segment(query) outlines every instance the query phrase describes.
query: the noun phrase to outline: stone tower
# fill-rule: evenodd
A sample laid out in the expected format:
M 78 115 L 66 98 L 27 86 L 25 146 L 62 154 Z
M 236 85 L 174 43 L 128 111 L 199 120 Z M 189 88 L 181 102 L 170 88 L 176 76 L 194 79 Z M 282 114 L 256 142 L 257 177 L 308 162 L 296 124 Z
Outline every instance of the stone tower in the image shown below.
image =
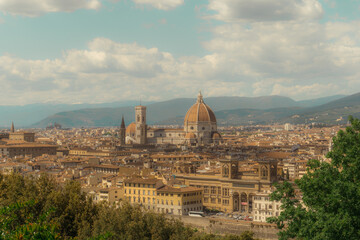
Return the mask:
M 136 130 L 135 129 L 136 137 L 136 143 L 141 144 L 146 144 L 147 142 L 147 134 L 146 115 L 146 107 L 141 105 L 135 107 L 135 112 Z
M 126 128 L 125 125 L 124 118 L 122 115 L 122 121 L 121 123 L 119 135 L 120 135 L 120 145 L 125 145 Z
M 13 133 L 15 132 L 14 123 L 12 122 L 11 128 L 10 132 Z
M 237 178 L 238 173 L 238 169 L 239 159 L 236 158 L 232 156 L 226 156 L 226 158 L 220 160 L 221 168 L 221 176 L 224 178 L 234 179 Z

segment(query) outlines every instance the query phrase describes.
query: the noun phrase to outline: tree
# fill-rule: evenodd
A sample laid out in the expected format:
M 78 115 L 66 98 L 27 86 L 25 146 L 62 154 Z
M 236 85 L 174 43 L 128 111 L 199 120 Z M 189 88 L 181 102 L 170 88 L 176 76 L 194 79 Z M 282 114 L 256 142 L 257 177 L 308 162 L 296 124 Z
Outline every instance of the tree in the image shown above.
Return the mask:
M 8 206 L 0 208 L 0 239 L 51 239 L 49 240 L 61 239 L 60 234 L 58 230 L 58 226 L 52 222 L 48 222 L 48 214 L 46 213 L 41 215 L 37 217 L 32 214 L 35 205 L 33 201 L 22 203 L 13 203 Z
M 291 238 L 304 239 L 360 239 L 360 120 L 349 117 L 351 126 L 347 127 L 345 131 L 340 130 L 335 138 L 333 138 L 333 149 L 326 156 L 331 159 L 330 163 L 317 160 L 309 160 L 307 172 L 302 179 L 295 181 L 295 186 L 289 182 L 285 182 L 276 186 L 276 190 L 271 196 L 271 200 L 281 201 L 283 211 L 279 217 L 269 218 L 268 222 L 275 223 L 280 230 L 279 235 L 279 239 L 287 239 Z

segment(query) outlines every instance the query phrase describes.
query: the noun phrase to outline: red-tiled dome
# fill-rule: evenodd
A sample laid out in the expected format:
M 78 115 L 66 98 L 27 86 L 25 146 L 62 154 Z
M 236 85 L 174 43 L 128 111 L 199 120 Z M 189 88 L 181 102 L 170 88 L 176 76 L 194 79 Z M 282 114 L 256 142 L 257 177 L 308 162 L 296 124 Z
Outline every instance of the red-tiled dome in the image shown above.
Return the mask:
M 211 122 L 216 123 L 216 118 L 214 113 L 210 107 L 204 103 L 201 93 L 200 92 L 196 103 L 191 107 L 190 108 L 187 113 L 184 120 L 184 124 L 188 123 L 201 122 Z
M 126 134 L 135 134 L 136 129 L 136 125 L 133 121 L 131 124 L 130 123 L 126 129 Z

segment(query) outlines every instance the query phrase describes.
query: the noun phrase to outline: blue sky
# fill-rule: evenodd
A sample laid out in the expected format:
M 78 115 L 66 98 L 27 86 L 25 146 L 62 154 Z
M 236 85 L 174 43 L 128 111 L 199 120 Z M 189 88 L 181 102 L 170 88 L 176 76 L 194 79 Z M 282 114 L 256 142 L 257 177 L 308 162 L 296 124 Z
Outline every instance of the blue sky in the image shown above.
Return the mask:
M 252 0 L 119 0 L 1 0 L 0 5 L 0 81 L 4 91 L 0 96 L 0 105 L 35 103 L 39 102 L 92 103 L 142 99 L 158 101 L 179 97 L 194 97 L 200 88 L 206 96 L 248 96 L 279 95 L 288 96 L 298 100 L 314 98 L 338 94 L 352 94 L 358 92 L 360 84 L 358 67 L 360 63 L 360 1 L 320 0 Z
M 44 59 L 61 57 L 62 51 L 73 48 L 80 49 L 85 49 L 88 41 L 98 37 L 105 37 L 117 42 L 130 43 L 135 42 L 149 48 L 156 47 L 163 51 L 170 52 L 176 56 L 193 55 L 201 56 L 206 52 L 201 46 L 201 42 L 211 37 L 210 29 L 214 21 L 202 19 L 207 1 L 189 1 L 170 11 L 166 11 L 146 6 L 137 6 L 133 1 L 107 2 L 102 2 L 103 6 L 97 10 L 87 10 L 81 9 L 71 13 L 65 12 L 48 13 L 38 17 L 29 17 L 7 14 L 1 16 L 4 22 L 0 27 L 2 39 L 0 37 L 1 54 L 9 54 L 28 59 Z

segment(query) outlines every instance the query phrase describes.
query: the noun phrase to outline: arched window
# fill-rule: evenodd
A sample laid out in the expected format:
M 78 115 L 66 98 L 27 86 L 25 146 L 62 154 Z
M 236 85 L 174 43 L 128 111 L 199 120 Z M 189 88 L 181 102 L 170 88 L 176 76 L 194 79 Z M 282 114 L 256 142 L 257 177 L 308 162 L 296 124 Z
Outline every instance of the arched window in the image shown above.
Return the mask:
M 140 122 L 140 115 L 137 116 L 137 121 Z
M 261 172 L 262 179 L 263 178 L 265 178 L 266 179 L 268 175 L 268 171 L 267 167 L 262 167 Z

